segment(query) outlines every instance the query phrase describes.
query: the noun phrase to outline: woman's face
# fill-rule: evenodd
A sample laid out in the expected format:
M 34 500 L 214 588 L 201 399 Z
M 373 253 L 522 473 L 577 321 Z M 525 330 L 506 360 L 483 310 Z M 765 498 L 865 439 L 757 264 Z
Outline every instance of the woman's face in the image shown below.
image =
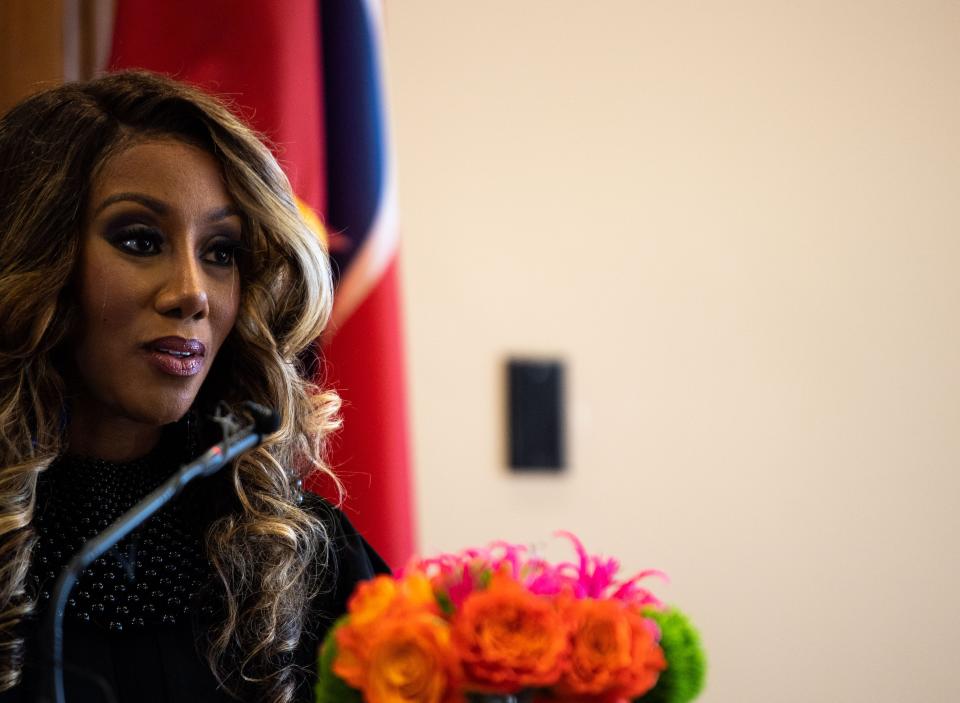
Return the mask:
M 75 358 L 78 373 L 77 406 L 85 412 L 99 413 L 97 421 L 116 419 L 157 426 L 179 420 L 190 408 L 236 318 L 240 295 L 240 284 L 235 255 L 242 236 L 241 219 L 223 181 L 220 165 L 208 152 L 171 138 L 137 142 L 107 159 L 94 179 L 81 237 L 78 289 L 82 320 Z

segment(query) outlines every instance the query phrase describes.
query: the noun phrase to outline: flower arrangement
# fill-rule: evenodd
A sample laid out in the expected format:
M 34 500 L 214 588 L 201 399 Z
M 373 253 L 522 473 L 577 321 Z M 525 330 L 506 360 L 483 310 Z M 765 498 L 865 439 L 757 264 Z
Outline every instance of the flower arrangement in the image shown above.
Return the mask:
M 664 574 L 650 569 L 623 581 L 617 580 L 618 561 L 589 555 L 575 535 L 558 533 L 571 541 L 577 553 L 578 561 L 553 564 L 528 553 L 523 547 L 501 542 L 482 548 L 416 561 L 394 577 L 382 576 L 359 585 L 348 603 L 348 613 L 333 626 L 321 648 L 316 700 L 322 703 L 459 703 L 489 700 L 523 700 L 535 703 L 616 703 L 639 700 L 645 703 L 687 703 L 699 694 L 705 678 L 705 658 L 695 629 L 680 611 L 664 606 L 641 582 Z

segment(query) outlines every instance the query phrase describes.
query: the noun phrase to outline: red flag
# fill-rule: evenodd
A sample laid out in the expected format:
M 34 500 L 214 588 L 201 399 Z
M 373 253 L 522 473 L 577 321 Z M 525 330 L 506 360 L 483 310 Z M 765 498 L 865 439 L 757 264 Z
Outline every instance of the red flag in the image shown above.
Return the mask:
M 344 430 L 334 443 L 332 462 L 348 488 L 345 511 L 389 563 L 400 565 L 410 556 L 414 542 L 401 327 L 396 258 L 395 186 L 384 112 L 380 54 L 380 13 L 373 0 L 285 0 L 279 3 L 256 0 L 125 0 L 117 5 L 110 68 L 144 68 L 173 76 L 226 98 L 251 125 L 269 137 L 299 199 L 323 217 L 332 233 L 331 250 L 338 276 L 331 337 L 325 348 L 328 380 L 344 397 Z

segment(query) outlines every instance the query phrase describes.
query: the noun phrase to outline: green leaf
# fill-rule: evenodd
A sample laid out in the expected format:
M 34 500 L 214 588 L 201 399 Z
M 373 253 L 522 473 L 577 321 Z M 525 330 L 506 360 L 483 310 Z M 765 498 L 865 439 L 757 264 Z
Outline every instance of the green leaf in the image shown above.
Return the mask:
M 452 616 L 455 612 L 455 606 L 447 593 L 443 592 L 437 592 L 435 597 L 439 607 L 440 607 L 442 613 L 446 616 Z
M 332 667 L 337 655 L 336 631 L 347 622 L 349 616 L 345 615 L 336 621 L 329 630 L 320 649 L 318 659 L 318 676 L 315 688 L 315 702 L 320 703 L 364 703 L 361 693 L 350 686 L 333 672 Z

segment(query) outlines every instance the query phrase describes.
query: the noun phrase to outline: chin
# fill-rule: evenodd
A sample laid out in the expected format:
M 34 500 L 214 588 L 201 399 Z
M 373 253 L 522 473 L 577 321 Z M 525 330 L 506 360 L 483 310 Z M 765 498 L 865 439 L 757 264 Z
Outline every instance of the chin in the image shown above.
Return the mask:
M 132 419 L 147 425 L 157 426 L 159 427 L 177 422 L 183 418 L 189 410 L 189 405 L 186 408 L 174 410 L 157 410 L 149 411 L 145 409 L 141 412 L 131 413 Z
M 177 395 L 171 398 L 168 393 L 152 397 L 140 397 L 136 406 L 129 409 L 128 413 L 133 419 L 148 424 L 160 426 L 170 424 L 178 421 L 184 417 L 190 409 L 196 397 L 196 394 L 184 395 Z

